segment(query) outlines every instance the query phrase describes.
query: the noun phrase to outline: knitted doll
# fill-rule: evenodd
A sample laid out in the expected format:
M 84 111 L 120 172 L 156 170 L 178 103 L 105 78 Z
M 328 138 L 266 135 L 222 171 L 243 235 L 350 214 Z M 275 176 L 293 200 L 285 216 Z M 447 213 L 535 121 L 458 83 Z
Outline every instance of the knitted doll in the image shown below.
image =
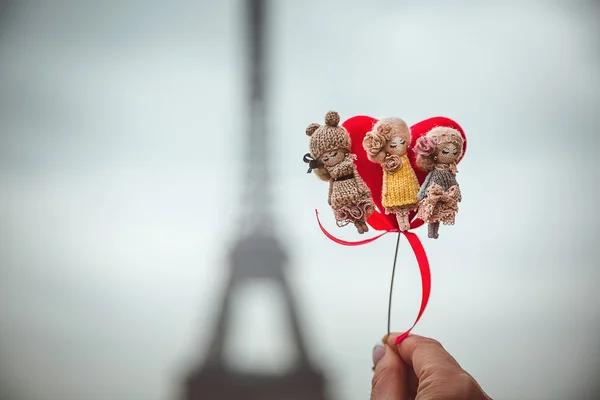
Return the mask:
M 353 222 L 360 235 L 369 230 L 366 221 L 373 213 L 375 209 L 370 190 L 359 175 L 354 164 L 355 156 L 350 153 L 351 145 L 349 134 L 344 127 L 338 126 L 340 118 L 338 113 L 331 111 L 325 115 L 325 125 L 312 124 L 307 127 L 306 133 L 310 138 L 310 153 L 304 156 L 304 161 L 310 164 L 308 172 L 314 170 L 316 175 L 321 179 L 329 182 L 329 189 L 328 202 L 335 214 L 337 225 L 341 227 Z
M 400 118 L 386 118 L 377 122 L 371 131 L 367 133 L 363 141 L 363 147 L 366 151 L 369 159 L 374 162 L 381 164 L 383 171 L 382 201 L 386 214 L 396 214 L 400 231 L 406 231 L 410 229 L 409 213 L 417 208 L 417 196 L 419 185 L 416 175 L 408 159 L 407 152 L 411 139 L 410 127 Z
M 456 162 L 462 156 L 464 141 L 461 135 L 457 130 L 446 127 L 436 127 L 417 140 L 414 150 L 417 155 L 416 163 L 417 167 L 428 174 L 417 196 L 420 202 L 417 218 L 428 223 L 428 237 L 437 239 L 440 222 L 446 225 L 453 225 L 458 211 L 458 204 L 461 200 L 461 194 L 459 186 L 456 180 Z

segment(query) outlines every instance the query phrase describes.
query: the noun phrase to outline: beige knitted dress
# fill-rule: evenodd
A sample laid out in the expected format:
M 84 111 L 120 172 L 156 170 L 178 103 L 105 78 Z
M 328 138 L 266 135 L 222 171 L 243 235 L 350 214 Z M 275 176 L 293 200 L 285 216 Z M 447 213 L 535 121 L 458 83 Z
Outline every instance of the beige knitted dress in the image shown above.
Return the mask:
M 307 127 L 306 133 L 310 138 L 310 153 L 304 156 L 304 161 L 310 164 L 309 173 L 313 170 L 320 179 L 329 182 L 328 202 L 333 209 L 337 225 L 341 227 L 353 223 L 361 234 L 368 231 L 366 220 L 375 212 L 375 206 L 369 189 L 358 173 L 354 163 L 355 155 L 351 154 L 351 146 L 350 137 L 346 129 L 339 125 L 339 113 L 331 111 L 327 113 L 324 125 L 312 124 Z
M 334 212 L 338 226 L 342 226 L 359 221 L 364 221 L 373 214 L 375 207 L 372 199 L 370 190 L 359 175 L 356 169 L 353 158 L 350 154 L 347 154 L 342 162 L 334 166 L 325 168 L 332 178 L 330 181 L 329 202 Z

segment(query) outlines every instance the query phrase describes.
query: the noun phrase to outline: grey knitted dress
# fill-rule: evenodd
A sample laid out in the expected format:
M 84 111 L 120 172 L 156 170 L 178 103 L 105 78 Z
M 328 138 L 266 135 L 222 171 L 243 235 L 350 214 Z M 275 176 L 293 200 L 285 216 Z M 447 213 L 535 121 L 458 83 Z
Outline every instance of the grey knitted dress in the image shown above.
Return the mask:
M 461 200 L 461 195 L 459 186 L 456 179 L 456 174 L 449 168 L 443 168 L 436 166 L 427 176 L 417 195 L 419 202 L 419 210 L 416 217 L 426 222 L 431 223 L 442 222 L 443 224 L 450 225 L 454 224 L 456 215 L 458 211 L 458 204 Z

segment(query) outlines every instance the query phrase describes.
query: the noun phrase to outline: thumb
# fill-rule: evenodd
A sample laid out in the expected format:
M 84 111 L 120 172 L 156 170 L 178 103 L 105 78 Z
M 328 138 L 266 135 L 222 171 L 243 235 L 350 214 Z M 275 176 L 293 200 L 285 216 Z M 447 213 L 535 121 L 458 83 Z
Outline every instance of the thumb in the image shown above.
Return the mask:
M 385 353 L 377 363 L 374 368 L 374 374 L 372 382 L 371 400 L 406 400 L 407 386 L 406 387 L 407 377 L 407 371 L 406 366 L 397 353 L 390 347 L 387 344 L 384 349 Z M 376 346 L 374 350 L 374 359 L 376 358 L 375 354 L 382 351 L 382 346 Z

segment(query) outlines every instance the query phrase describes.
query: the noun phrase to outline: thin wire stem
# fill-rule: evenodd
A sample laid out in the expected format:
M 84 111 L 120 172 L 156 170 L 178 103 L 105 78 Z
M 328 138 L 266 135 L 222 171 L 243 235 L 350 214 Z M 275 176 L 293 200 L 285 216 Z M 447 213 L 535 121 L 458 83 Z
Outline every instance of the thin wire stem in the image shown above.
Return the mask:
M 390 335 L 391 331 L 391 317 L 392 301 L 394 281 L 395 274 L 396 268 L 399 245 L 401 234 L 399 231 L 395 251 L 393 265 L 390 285 L 389 300 L 388 306 L 387 329 L 387 335 L 386 339 Z

